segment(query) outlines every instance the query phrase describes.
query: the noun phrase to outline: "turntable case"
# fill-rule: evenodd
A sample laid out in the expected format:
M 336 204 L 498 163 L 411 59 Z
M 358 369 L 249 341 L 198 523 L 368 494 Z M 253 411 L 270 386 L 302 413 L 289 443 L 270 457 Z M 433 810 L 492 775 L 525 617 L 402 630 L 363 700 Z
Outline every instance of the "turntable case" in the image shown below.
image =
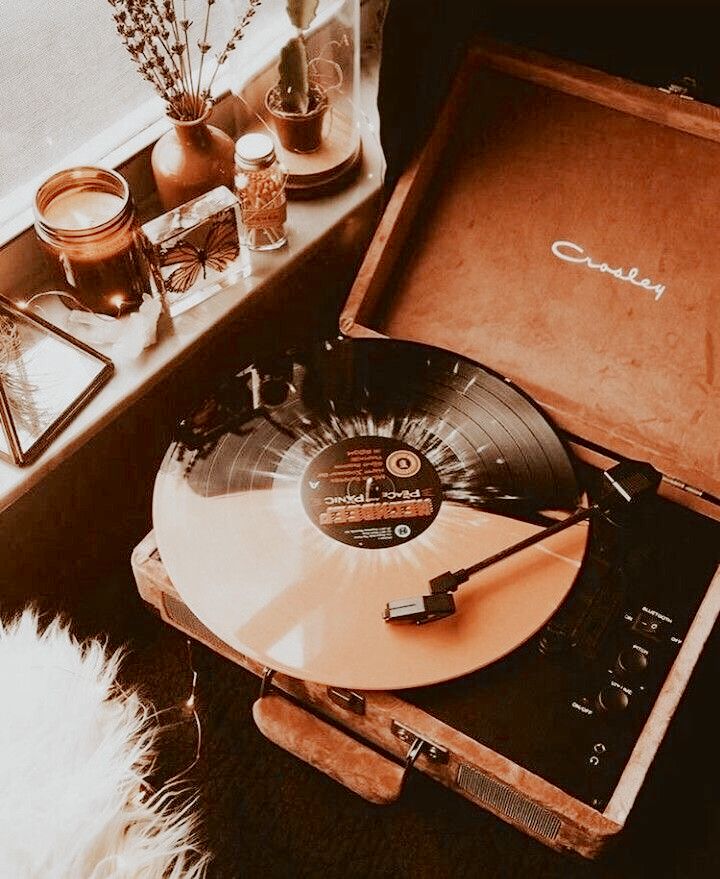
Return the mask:
M 665 474 L 663 490 L 681 503 L 718 518 L 715 496 L 720 493 L 718 318 L 720 311 L 720 248 L 715 247 L 715 215 L 720 199 L 720 113 L 715 109 L 532 53 L 484 44 L 471 51 L 430 140 L 397 185 L 342 314 L 341 330 L 352 336 L 388 335 L 438 345 L 485 363 L 527 390 L 578 443 L 578 452 L 598 464 L 623 455 L 650 461 Z M 344 727 L 402 763 L 415 743 L 417 768 L 551 847 L 594 857 L 623 825 L 720 609 L 720 577 L 715 575 L 615 791 L 601 813 L 418 708 L 386 692 L 350 693 L 276 674 L 272 687 Z M 151 534 L 134 550 L 133 565 L 140 593 L 169 622 L 262 678 L 263 669 L 219 640 L 185 607 L 168 578 Z M 350 782 L 321 747 L 320 768 L 367 796 L 364 780 Z M 375 802 L 399 795 L 401 777 L 388 771 L 387 790 L 375 790 Z M 264 713 L 265 733 L 274 725 Z

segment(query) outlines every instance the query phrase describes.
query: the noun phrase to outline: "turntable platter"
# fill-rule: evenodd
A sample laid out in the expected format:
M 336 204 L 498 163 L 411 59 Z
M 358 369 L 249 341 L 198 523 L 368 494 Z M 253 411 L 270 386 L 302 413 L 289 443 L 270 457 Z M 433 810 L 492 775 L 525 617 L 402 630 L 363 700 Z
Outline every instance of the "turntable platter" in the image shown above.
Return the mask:
M 452 679 L 487 665 L 520 645 L 546 622 L 571 589 L 584 555 L 589 527 L 580 523 L 474 576 L 458 594 L 456 615 L 424 626 L 392 626 L 383 621 L 382 610 L 389 601 L 427 591 L 427 581 L 448 568 L 466 567 L 536 532 L 541 526 L 494 512 L 498 504 L 531 499 L 536 503 L 571 502 L 575 487 L 570 464 L 559 441 L 538 409 L 512 387 L 472 362 L 410 343 L 345 340 L 290 365 L 285 400 L 249 412 L 197 456 L 180 442 L 170 448 L 156 480 L 153 517 L 161 557 L 181 598 L 201 621 L 232 648 L 269 667 L 303 679 L 355 689 L 399 689 Z M 403 390 L 397 388 L 398 368 L 388 373 L 386 357 L 413 366 Z M 419 356 L 433 364 L 419 372 Z

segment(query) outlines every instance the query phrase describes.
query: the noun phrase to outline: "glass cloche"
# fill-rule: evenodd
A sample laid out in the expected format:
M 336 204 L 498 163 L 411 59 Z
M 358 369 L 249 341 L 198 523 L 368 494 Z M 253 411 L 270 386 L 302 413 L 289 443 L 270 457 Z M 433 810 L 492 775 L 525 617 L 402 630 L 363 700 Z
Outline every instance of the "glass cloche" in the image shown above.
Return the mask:
M 322 194 L 347 179 L 360 158 L 360 47 L 359 42 L 360 0 L 288 0 L 263 4 L 258 7 L 253 25 L 253 71 L 245 70 L 237 89 L 240 109 L 239 130 L 272 132 L 276 143 L 278 158 L 286 170 L 288 195 L 301 197 Z

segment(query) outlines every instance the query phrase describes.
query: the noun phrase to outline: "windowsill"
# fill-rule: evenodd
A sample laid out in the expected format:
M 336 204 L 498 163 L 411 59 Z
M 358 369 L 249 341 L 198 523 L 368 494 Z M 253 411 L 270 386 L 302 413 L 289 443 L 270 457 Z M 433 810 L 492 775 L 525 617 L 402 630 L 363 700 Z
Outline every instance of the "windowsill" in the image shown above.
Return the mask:
M 31 204 L 38 186 L 55 171 L 77 165 L 99 165 L 112 168 L 120 168 L 132 163 L 141 152 L 156 142 L 171 126 L 165 114 L 165 104 L 159 96 L 154 96 L 70 153 L 64 156 L 37 176 L 0 198 L 0 249 L 32 228 L 34 218 Z M 218 96 L 212 119 L 213 123 L 234 135 L 235 120 L 228 108 L 232 103 L 231 92 L 242 94 L 246 86 L 276 62 L 280 49 L 277 32 L 267 26 L 253 46 L 253 55 L 243 68 L 242 76 L 232 63 L 220 73 L 215 83 L 214 94 Z M 384 0 L 361 0 L 362 30 L 371 30 L 370 22 L 377 17 L 378 5 Z M 331 6 L 319 14 L 312 30 L 322 30 L 337 12 L 335 6 Z M 378 63 L 378 45 L 364 60 L 373 67 Z
M 281 292 L 285 284 L 301 281 L 305 264 L 326 252 L 349 262 L 357 258 L 360 244 L 366 242 L 379 215 L 383 176 L 385 164 L 377 129 L 376 98 L 380 43 L 368 45 L 361 82 L 361 135 L 363 152 L 355 178 L 337 193 L 306 201 L 291 201 L 288 206 L 288 245 L 275 253 L 252 253 L 252 275 L 220 291 L 173 320 L 164 314 L 158 327 L 158 342 L 133 360 L 118 360 L 111 347 L 89 343 L 115 361 L 115 373 L 107 384 L 90 401 L 31 466 L 20 468 L 0 459 L 0 515 L 93 438 L 168 377 L 206 343 L 252 310 L 248 299 L 273 301 L 273 292 Z M 127 128 L 137 133 L 103 157 L 103 165 L 119 168 L 130 182 L 142 223 L 159 213 L 149 166 L 150 146 L 170 124 L 146 106 Z M 0 234 L 11 232 L 11 240 L 0 248 L 0 292 L 16 302 L 57 286 L 44 267 L 32 228 L 28 228 L 29 213 L 13 219 L 14 228 L 0 227 Z M 235 137 L 237 124 L 244 127 L 243 110 L 231 93 L 216 104 L 211 121 Z M 62 327 L 67 313 L 59 303 L 41 299 L 36 303 L 43 316 Z M 378 5 L 373 0 L 362 0 L 361 8 L 369 23 Z
M 306 260 L 322 251 L 325 246 L 341 247 L 345 242 L 350 255 L 353 244 L 370 231 L 371 225 L 377 218 L 384 162 L 377 136 L 366 129 L 363 133 L 363 153 L 356 178 L 339 193 L 309 201 L 291 202 L 288 206 L 288 245 L 275 253 L 252 253 L 252 276 L 225 289 L 171 321 L 164 316 L 158 328 L 158 342 L 135 360 L 115 360 L 115 375 L 53 442 L 33 465 L 21 468 L 0 460 L 0 513 L 15 502 L 106 426 L 112 422 L 183 362 L 203 343 L 242 314 L 243 303 L 251 297 L 267 295 L 301 270 Z M 97 349 L 113 357 L 111 347 L 95 345 Z

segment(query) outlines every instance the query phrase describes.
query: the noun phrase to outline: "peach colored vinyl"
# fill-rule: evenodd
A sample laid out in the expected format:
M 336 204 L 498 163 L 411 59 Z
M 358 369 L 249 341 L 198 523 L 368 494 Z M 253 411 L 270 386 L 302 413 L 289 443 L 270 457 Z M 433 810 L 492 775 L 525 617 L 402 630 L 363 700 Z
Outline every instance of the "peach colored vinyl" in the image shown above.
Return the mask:
M 588 527 L 579 524 L 473 577 L 456 593 L 457 613 L 452 617 L 421 626 L 385 624 L 382 613 L 387 601 L 428 592 L 428 579 L 450 568 L 465 567 L 537 531 L 536 526 L 445 502 L 432 526 L 409 543 L 382 549 L 364 549 L 344 545 L 319 531 L 305 515 L 298 484 L 214 497 L 197 495 L 183 477 L 183 466 L 166 461 L 156 479 L 153 516 L 159 550 L 171 579 L 184 602 L 205 625 L 232 648 L 273 669 L 311 681 L 358 689 L 394 689 L 424 685 L 455 678 L 484 666 L 511 651 L 538 630 L 562 602 L 577 575 L 587 539 Z

